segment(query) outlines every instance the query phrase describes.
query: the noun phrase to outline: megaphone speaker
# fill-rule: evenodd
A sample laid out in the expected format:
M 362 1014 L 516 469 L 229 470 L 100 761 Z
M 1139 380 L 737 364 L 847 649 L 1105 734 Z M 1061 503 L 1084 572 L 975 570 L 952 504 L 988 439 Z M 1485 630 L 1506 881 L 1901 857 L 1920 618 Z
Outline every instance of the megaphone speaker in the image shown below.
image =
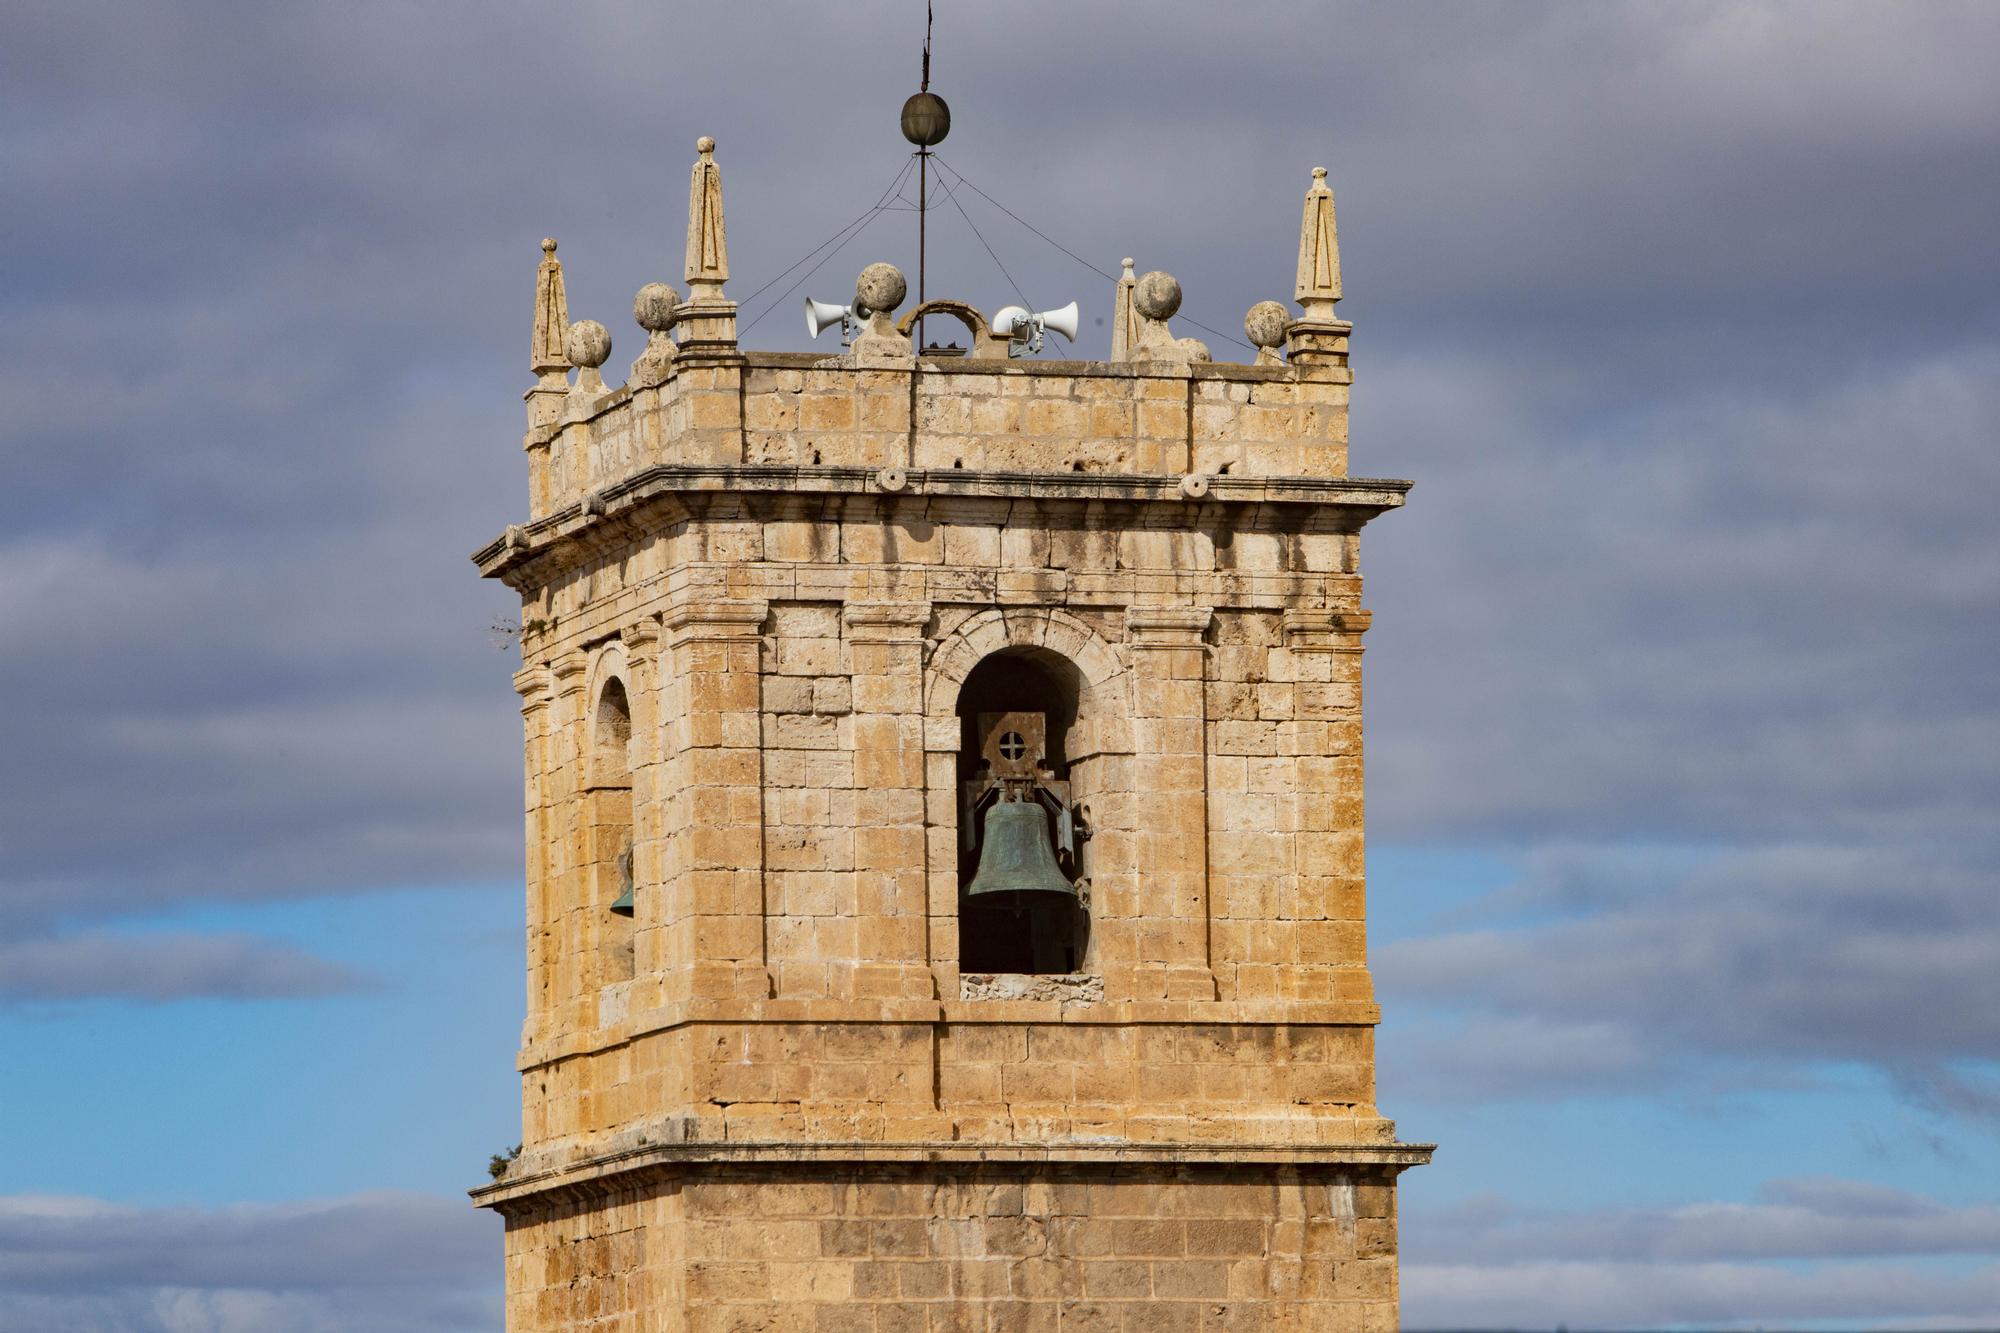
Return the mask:
M 1013 337 L 1019 328 L 1030 320 L 1030 313 L 1024 307 L 1011 305 L 1001 308 L 990 321 L 993 334 L 1000 337 Z
M 806 311 L 806 326 L 810 336 L 816 339 L 825 328 L 843 322 L 851 313 L 852 307 L 823 302 L 807 297 L 805 301 Z
M 1041 313 L 1037 317 L 1045 328 L 1054 330 L 1062 334 L 1066 340 L 1074 342 L 1079 326 L 1079 307 L 1077 301 L 1073 301 L 1060 309 Z

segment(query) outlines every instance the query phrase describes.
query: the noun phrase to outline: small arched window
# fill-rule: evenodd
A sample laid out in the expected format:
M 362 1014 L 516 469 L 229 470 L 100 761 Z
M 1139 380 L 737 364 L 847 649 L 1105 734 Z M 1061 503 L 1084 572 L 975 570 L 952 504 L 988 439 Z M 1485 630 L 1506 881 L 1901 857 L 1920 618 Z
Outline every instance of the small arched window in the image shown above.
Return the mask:
M 603 925 L 604 981 L 630 980 L 634 973 L 634 936 L 635 888 L 631 760 L 631 706 L 623 682 L 613 676 L 600 689 L 590 729 L 590 749 L 586 765 L 586 878 L 592 901 L 611 916 Z
M 606 681 L 599 694 L 591 735 L 590 784 L 595 787 L 630 786 L 630 744 L 632 729 L 630 705 L 623 682 L 615 677 Z

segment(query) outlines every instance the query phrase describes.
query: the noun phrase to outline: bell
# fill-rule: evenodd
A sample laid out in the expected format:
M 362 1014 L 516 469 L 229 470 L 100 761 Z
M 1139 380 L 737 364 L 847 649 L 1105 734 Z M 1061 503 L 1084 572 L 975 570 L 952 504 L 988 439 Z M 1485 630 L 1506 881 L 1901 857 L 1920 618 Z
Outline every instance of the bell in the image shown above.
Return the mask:
M 635 916 L 635 886 L 632 848 L 628 845 L 622 850 L 617 862 L 617 869 L 621 879 L 622 893 L 608 906 L 611 912 L 628 917 Z
M 1004 801 L 993 806 L 985 816 L 983 845 L 978 870 L 965 892 L 968 899 L 994 895 L 1059 894 L 1075 898 L 1075 888 L 1057 865 L 1042 806 L 1035 801 Z

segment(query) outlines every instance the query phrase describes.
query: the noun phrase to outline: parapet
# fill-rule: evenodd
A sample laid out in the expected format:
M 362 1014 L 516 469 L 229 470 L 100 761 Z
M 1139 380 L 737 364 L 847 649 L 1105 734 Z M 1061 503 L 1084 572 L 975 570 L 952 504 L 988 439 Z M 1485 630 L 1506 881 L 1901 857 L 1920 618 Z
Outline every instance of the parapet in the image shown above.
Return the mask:
M 1129 258 L 1112 294 L 1112 354 L 1105 362 L 1016 356 L 979 311 L 962 302 L 937 299 L 894 319 L 907 293 L 903 276 L 889 264 L 871 264 L 856 281 L 853 344 L 844 354 L 758 352 L 738 346 L 735 304 L 725 296 L 728 262 L 721 179 L 712 139 L 702 138 L 692 175 L 685 276 L 689 298 L 656 281 L 640 289 L 633 314 L 648 339 L 625 384 L 607 387 L 600 370 L 612 353 L 612 335 L 596 320 L 569 322 L 561 264 L 549 239 L 538 274 L 525 445 L 531 470 L 531 525 L 582 508 L 607 489 L 661 466 L 784 468 L 871 469 L 885 474 L 949 471 L 1043 477 L 1083 473 L 1165 479 L 1199 494 L 1218 478 L 1339 480 L 1347 477 L 1348 325 L 1333 314 L 1341 291 L 1332 195 L 1320 168 L 1306 197 L 1295 288 L 1300 315 L 1271 300 L 1252 305 L 1243 325 L 1256 356 L 1249 364 L 1217 361 L 1207 346 L 1170 328 L 1182 298 L 1178 281 L 1162 271 L 1136 276 Z M 910 332 L 919 314 L 966 323 L 970 348 L 917 353 Z

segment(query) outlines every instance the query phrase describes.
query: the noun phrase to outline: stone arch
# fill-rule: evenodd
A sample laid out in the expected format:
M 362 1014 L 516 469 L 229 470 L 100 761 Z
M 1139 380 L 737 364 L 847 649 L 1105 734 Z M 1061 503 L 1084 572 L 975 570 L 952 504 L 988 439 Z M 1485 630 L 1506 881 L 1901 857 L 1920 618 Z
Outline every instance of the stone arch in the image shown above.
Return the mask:
M 615 693 L 622 706 L 625 730 L 623 741 L 629 746 L 634 711 L 633 686 L 626 650 L 622 642 L 614 639 L 602 646 L 591 658 L 583 697 L 585 710 L 580 737 L 587 783 L 593 786 L 630 784 L 631 757 L 629 751 L 612 753 L 606 745 L 606 696 Z
M 578 741 L 584 782 L 579 813 L 583 842 L 579 857 L 594 946 L 596 979 L 602 987 L 630 981 L 635 974 L 635 833 L 633 740 L 635 707 L 630 668 L 624 644 L 614 639 L 592 656 Z M 600 993 L 600 1006 L 611 992 Z
M 978 665 L 1000 654 L 1024 656 L 1076 682 L 1074 722 L 1060 747 L 1067 761 L 1071 792 L 1087 825 L 1104 811 L 1107 829 L 1125 829 L 1124 792 L 1131 752 L 1127 665 L 1121 652 L 1082 619 L 1057 607 L 988 608 L 971 615 L 937 640 L 924 672 L 926 776 L 933 837 L 928 892 L 934 944 L 933 962 L 947 995 L 959 993 L 961 953 L 961 892 L 966 866 L 959 828 L 960 772 L 966 735 L 960 709 L 966 682 Z M 1103 858 L 1086 844 L 1080 866 L 1084 882 L 1097 873 Z M 1076 960 L 1080 971 L 1096 970 L 1093 955 Z M 1077 939 L 1090 940 L 1094 931 L 1086 918 Z
M 896 324 L 897 332 L 910 338 L 919 318 L 928 315 L 944 315 L 957 319 L 967 328 L 969 336 L 968 355 L 975 359 L 1004 359 L 1008 354 L 1008 340 L 993 334 L 984 315 L 968 303 L 951 299 L 932 299 L 912 308 Z
M 630 675 L 627 649 L 621 640 L 614 637 L 601 644 L 591 653 L 586 676 L 586 697 L 594 703 L 599 698 L 608 679 L 615 677 L 630 690 Z
M 1126 665 L 1119 651 L 1083 620 L 1058 607 L 1026 607 L 1022 608 L 991 608 L 975 613 L 938 640 L 925 671 L 925 714 L 938 738 L 932 748 L 957 749 L 955 722 L 958 690 L 975 666 L 991 654 L 1009 649 L 1051 653 L 1066 660 L 1082 677 L 1092 711 L 1108 719 L 1122 719 L 1127 713 L 1117 706 L 1125 695 Z

